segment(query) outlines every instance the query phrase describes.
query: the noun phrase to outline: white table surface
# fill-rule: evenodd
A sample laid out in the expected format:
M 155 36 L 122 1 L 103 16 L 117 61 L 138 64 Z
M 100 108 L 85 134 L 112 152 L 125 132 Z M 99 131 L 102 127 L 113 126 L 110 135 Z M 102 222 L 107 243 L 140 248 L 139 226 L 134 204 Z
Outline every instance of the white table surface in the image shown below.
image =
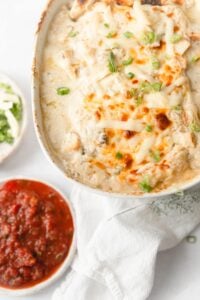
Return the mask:
M 31 94 L 30 90 L 32 54 L 33 50 L 34 33 L 41 11 L 45 4 L 46 0 L 0 0 L 0 71 L 12 77 L 18 84 L 21 88 L 27 100 L 28 112 L 28 127 L 21 145 L 15 153 L 0 166 L 0 179 L 7 177 L 21 175 L 31 177 L 36 177 L 40 179 L 46 180 L 63 190 L 68 196 L 70 189 L 70 185 L 59 171 L 52 165 L 51 165 L 42 152 L 36 138 L 33 125 L 31 110 Z M 155 285 L 151 296 L 149 300 L 200 300 L 200 229 L 197 229 L 195 233 L 198 241 L 194 244 L 190 244 L 184 241 L 176 248 L 159 254 L 156 272 Z M 19 298 L 26 300 L 50 300 L 53 289 L 60 283 L 58 282 L 50 288 L 37 295 Z M 0 296 L 0 300 L 13 300 L 13 297 Z

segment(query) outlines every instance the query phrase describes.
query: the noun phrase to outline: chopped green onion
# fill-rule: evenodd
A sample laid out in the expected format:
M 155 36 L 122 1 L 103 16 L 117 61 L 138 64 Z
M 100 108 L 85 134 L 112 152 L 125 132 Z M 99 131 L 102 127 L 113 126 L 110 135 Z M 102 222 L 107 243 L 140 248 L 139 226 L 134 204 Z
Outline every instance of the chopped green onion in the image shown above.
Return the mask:
M 109 28 L 110 27 L 108 23 L 104 23 L 104 27 Z
M 122 61 L 122 63 L 124 66 L 128 66 L 129 65 L 133 62 L 133 58 L 131 57 L 130 57 L 126 60 Z
M 136 89 L 132 88 L 131 89 L 127 91 L 127 97 L 128 99 L 133 98 L 136 94 Z
M 129 72 L 128 74 L 127 72 L 127 76 L 129 79 L 133 79 L 135 76 L 135 74 L 131 72 Z
M 142 40 L 144 44 L 153 44 L 157 39 L 156 34 L 152 31 L 147 31 L 149 32 L 145 32 L 142 37 Z
M 135 88 L 131 88 L 129 92 L 133 98 L 136 94 L 137 92 L 137 90 Z
M 138 96 L 136 100 L 135 99 L 136 106 L 137 106 L 141 105 L 143 101 L 143 97 L 142 96 Z
M 117 159 L 122 159 L 123 158 L 123 154 L 121 152 L 117 152 L 115 156 Z
M 178 111 L 182 110 L 182 106 L 180 105 L 175 105 L 174 107 L 173 105 L 171 109 L 177 111 Z
M 152 62 L 152 67 L 155 71 L 156 70 L 160 68 L 160 63 L 158 59 L 154 57 L 153 56 L 152 60 L 151 64 Z
M 193 243 L 192 244 L 196 243 L 197 239 L 197 237 L 193 235 L 190 235 L 186 237 L 186 241 L 189 243 Z
M 198 132 L 196 133 L 200 132 L 200 125 L 194 122 L 190 124 L 189 127 L 192 132 Z
M 152 151 L 150 152 L 152 157 L 155 162 L 159 162 L 161 158 L 160 156 L 160 152 L 158 150 L 156 151 Z
M 190 62 L 193 63 L 195 63 L 199 61 L 200 60 L 200 56 L 194 56 L 192 57 Z
M 162 83 L 160 82 L 151 83 L 144 81 L 145 82 L 141 82 L 139 86 L 140 91 L 143 93 L 150 93 L 154 91 L 155 92 L 156 92 L 160 91 L 162 87 Z
M 70 93 L 70 89 L 67 87 L 60 87 L 58 88 L 57 89 L 57 94 L 61 96 L 66 95 L 68 95 Z
M 152 132 L 152 128 L 153 129 L 151 125 L 146 125 L 145 130 L 148 132 Z
M 68 33 L 68 37 L 72 37 L 72 38 L 78 35 L 78 31 L 74 31 L 73 29 Z
M 124 33 L 124 36 L 129 39 L 133 37 L 133 33 L 128 31 Z
M 151 84 L 149 82 L 145 81 L 141 82 L 140 82 L 139 86 L 139 90 L 143 93 L 150 93 L 152 89 Z
M 0 110 L 0 143 L 1 143 L 5 142 L 10 144 L 13 143 L 14 139 L 11 134 L 10 131 L 10 126 L 8 122 L 7 117 L 5 115 L 4 111 Z
M 139 184 L 140 189 L 144 192 L 149 193 L 151 192 L 153 188 L 152 187 L 149 182 L 149 179 L 146 175 L 144 178 Z
M 152 84 L 152 89 L 157 92 L 160 91 L 162 87 L 162 83 L 160 82 L 156 82 Z
M 111 51 L 109 55 L 108 62 L 108 67 L 111 73 L 117 72 L 117 68 L 115 60 L 115 56 L 113 52 Z
M 12 108 L 10 110 L 16 119 L 16 120 L 20 121 L 22 118 L 22 105 L 21 98 L 19 98 L 19 102 L 14 102 Z
M 108 33 L 106 37 L 109 38 L 113 38 L 117 35 L 116 31 L 112 31 Z
M 171 43 L 175 43 L 179 42 L 182 38 L 182 36 L 176 33 L 174 34 L 173 34 L 170 40 Z
M 4 90 L 5 92 L 9 94 L 13 94 L 14 93 L 12 87 L 9 85 L 5 83 L 1 82 L 0 83 L 0 89 Z

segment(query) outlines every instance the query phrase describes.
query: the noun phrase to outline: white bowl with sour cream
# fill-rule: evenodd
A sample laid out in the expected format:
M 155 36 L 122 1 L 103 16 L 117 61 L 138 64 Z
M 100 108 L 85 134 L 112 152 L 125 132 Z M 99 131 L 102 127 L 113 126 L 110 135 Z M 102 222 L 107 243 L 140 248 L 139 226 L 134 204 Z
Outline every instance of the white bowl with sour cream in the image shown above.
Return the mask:
M 22 138 L 26 125 L 26 110 L 25 99 L 21 91 L 14 81 L 9 78 L 4 74 L 0 74 L 0 163 L 4 161 L 10 154 L 12 154 L 19 144 Z

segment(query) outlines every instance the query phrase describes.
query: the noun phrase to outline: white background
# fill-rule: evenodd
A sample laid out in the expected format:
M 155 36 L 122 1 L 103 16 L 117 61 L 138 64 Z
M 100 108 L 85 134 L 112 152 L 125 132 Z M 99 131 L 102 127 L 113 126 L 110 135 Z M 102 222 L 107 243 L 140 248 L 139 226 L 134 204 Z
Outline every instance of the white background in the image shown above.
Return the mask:
M 34 132 L 31 108 L 31 89 L 30 85 L 31 79 L 31 65 L 33 46 L 35 28 L 42 10 L 45 4 L 46 0 L 0 0 L 0 71 L 10 76 L 14 79 L 21 88 L 27 100 L 28 114 L 28 126 L 23 140 L 20 146 L 16 152 L 0 166 L 0 179 L 18 175 L 22 176 L 34 177 L 48 181 L 63 190 L 68 196 L 70 189 L 70 185 L 59 171 L 53 166 L 49 162 L 41 151 Z M 194 244 L 190 244 L 184 241 L 178 247 L 160 254 L 158 260 L 156 271 L 155 287 L 149 300 L 200 300 L 200 229 L 195 232 L 198 241 Z M 53 289 L 60 283 L 56 284 L 39 294 L 29 297 L 19 298 L 26 300 L 50 300 Z M 0 296 L 0 300 L 13 300 L 14 298 L 10 297 Z

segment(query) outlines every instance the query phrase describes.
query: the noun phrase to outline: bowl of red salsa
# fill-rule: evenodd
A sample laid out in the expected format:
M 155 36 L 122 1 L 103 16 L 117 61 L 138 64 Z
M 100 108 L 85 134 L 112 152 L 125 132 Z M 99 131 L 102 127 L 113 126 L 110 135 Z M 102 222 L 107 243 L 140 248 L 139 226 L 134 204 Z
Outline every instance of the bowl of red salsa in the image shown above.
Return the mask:
M 33 293 L 47 286 L 60 277 L 70 264 L 75 250 L 74 215 L 69 201 L 64 197 L 62 193 L 50 185 L 41 181 L 26 179 L 14 179 L 5 181 L 0 183 L 0 293 L 15 295 L 25 295 Z

